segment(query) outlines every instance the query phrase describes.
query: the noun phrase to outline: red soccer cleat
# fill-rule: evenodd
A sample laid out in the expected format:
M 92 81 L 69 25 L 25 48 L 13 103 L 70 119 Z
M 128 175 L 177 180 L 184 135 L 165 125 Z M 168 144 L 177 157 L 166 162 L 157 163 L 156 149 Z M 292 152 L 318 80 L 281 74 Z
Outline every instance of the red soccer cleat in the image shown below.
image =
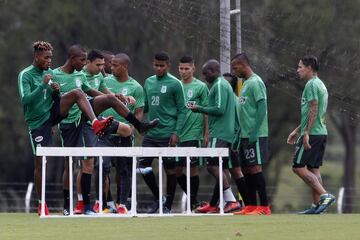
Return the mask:
M 117 213 L 120 214 L 127 214 L 128 212 L 128 208 L 127 210 L 126 206 L 122 206 L 120 205 L 117 209 Z
M 258 207 L 254 210 L 245 214 L 246 215 L 271 215 L 271 211 L 269 206 L 256 206 Z
M 96 135 L 103 135 L 106 128 L 111 125 L 113 121 L 113 117 L 111 116 L 109 116 L 102 120 L 99 120 L 97 118 L 93 124 L 93 129 Z
M 210 206 L 210 205 L 208 202 L 207 204 L 203 205 L 205 206 L 199 207 L 194 211 L 197 213 L 219 213 L 219 208 L 216 206 Z
M 224 213 L 229 213 L 234 212 L 240 209 L 241 207 L 239 202 L 226 202 L 225 206 L 224 207 Z
M 45 202 L 44 206 L 45 204 L 45 216 L 49 215 L 49 212 L 47 204 Z M 41 216 L 41 205 L 39 202 L 38 207 L 38 215 Z
M 99 213 L 99 207 L 100 209 L 99 204 L 99 203 L 100 202 L 96 201 L 93 207 L 93 211 L 96 213 Z
M 237 212 L 232 213 L 235 215 L 248 215 L 246 214 L 253 211 L 258 207 L 253 205 L 249 205 L 247 206 L 246 206 L 241 210 Z
M 78 201 L 74 210 L 74 214 L 83 214 L 84 210 L 84 202 L 82 201 Z

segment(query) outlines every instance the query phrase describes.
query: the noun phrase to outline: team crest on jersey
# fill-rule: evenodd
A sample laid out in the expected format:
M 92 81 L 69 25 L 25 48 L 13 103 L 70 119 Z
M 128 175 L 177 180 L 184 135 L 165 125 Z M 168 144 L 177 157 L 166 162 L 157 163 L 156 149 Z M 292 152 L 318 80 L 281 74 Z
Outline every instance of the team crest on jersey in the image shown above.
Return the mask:
M 302 105 L 306 103 L 306 98 L 302 98 L 301 101 L 301 103 Z
M 167 86 L 162 86 L 160 92 L 162 93 L 166 93 L 167 89 Z
M 80 88 L 81 86 L 81 82 L 80 78 L 76 78 L 75 81 L 76 87 Z
M 239 99 L 239 103 L 241 104 L 245 104 L 246 100 L 246 97 L 244 97 L 240 96 Z
M 100 85 L 99 84 L 99 79 L 97 78 L 96 77 L 94 81 L 96 86 Z
M 122 90 L 122 94 L 125 95 L 129 94 L 128 93 L 128 89 L 127 88 L 123 88 Z
M 193 90 L 191 89 L 189 89 L 187 93 L 187 97 L 190 98 L 193 96 Z

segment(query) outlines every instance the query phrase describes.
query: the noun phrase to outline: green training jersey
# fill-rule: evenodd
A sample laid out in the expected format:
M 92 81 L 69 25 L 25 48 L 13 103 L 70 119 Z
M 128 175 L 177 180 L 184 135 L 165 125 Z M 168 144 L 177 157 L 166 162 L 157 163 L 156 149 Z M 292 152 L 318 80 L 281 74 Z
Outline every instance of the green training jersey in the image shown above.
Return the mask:
M 148 119 L 152 120 L 159 117 L 160 121 L 158 126 L 148 131 L 146 135 L 151 137 L 162 138 L 170 137 L 174 132 L 178 137 L 183 127 L 186 113 L 184 94 L 183 87 L 180 80 L 168 73 L 161 77 L 153 76 L 146 79 L 144 84 L 145 102 L 145 107 L 144 112 L 148 112 Z
M 89 72 L 88 73 L 87 69 L 83 69 L 82 71 L 85 75 L 87 80 L 88 85 L 93 89 L 95 89 L 101 92 L 105 90 L 106 88 L 106 86 L 104 78 L 101 72 L 97 74 L 93 75 Z
M 81 71 L 76 71 L 70 74 L 63 72 L 60 67 L 53 71 L 53 81 L 57 83 L 59 83 L 58 84 L 60 88 L 60 94 L 62 95 L 66 93 L 75 89 L 80 89 L 86 92 L 92 88 L 88 85 L 87 80 L 83 72 Z M 70 109 L 68 115 L 69 116 L 60 123 L 72 123 L 77 122 L 80 118 L 82 113 L 77 104 L 74 104 Z
M 49 84 L 43 84 L 43 77 L 47 74 L 51 74 L 52 70 L 50 69 L 45 71 L 41 70 L 31 64 L 30 66 L 21 71 L 18 76 L 18 85 L 21 102 L 23 106 L 25 120 L 30 130 L 36 129 L 41 126 L 49 119 L 50 115 L 50 110 L 52 107 L 54 102 L 52 97 L 53 91 Z
M 212 84 L 210 90 L 208 98 L 208 106 L 199 106 L 199 112 L 208 114 L 209 128 L 209 136 L 212 138 L 217 138 L 227 142 L 231 143 L 233 139 L 235 131 L 235 100 L 233 91 L 231 85 L 222 77 L 218 77 Z
M 256 122 L 257 102 L 261 100 L 265 100 L 265 103 L 267 107 L 267 102 L 266 87 L 264 83 L 260 77 L 254 73 L 244 82 L 244 83 L 240 93 L 239 100 L 240 131 L 240 138 L 249 138 L 251 133 L 254 129 Z M 267 110 L 266 115 L 257 132 L 258 133 L 257 137 L 268 137 L 268 121 Z
M 135 112 L 136 109 L 144 107 L 144 92 L 142 87 L 136 80 L 129 76 L 128 80 L 123 82 L 118 81 L 118 80 L 114 75 L 110 75 L 105 78 L 106 85 L 111 92 L 116 93 L 120 93 L 124 95 L 125 96 L 130 96 L 134 97 L 136 101 L 136 105 L 127 105 L 127 106 L 132 113 L 136 113 Z M 104 116 L 113 116 L 117 121 L 125 123 L 129 122 L 123 117 L 118 114 L 113 108 L 110 108 L 101 114 Z
M 189 109 L 187 109 L 186 112 L 184 124 L 183 128 L 181 130 L 179 138 L 180 138 L 180 142 L 195 140 L 203 140 L 204 130 L 204 115 L 201 113 L 197 113 L 193 112 Z M 185 96 L 186 106 L 194 105 L 194 104 L 202 106 L 207 106 L 208 99 L 208 88 L 206 84 L 199 80 L 195 78 L 189 83 L 182 82 L 184 90 Z
M 327 89 L 323 82 L 316 76 L 307 82 L 303 91 L 301 102 L 301 135 L 303 135 L 308 122 L 309 112 L 309 102 L 314 100 L 318 102 L 318 111 L 315 120 L 311 129 L 309 133 L 311 135 L 327 135 L 326 120 L 326 113 L 328 102 L 328 94 Z

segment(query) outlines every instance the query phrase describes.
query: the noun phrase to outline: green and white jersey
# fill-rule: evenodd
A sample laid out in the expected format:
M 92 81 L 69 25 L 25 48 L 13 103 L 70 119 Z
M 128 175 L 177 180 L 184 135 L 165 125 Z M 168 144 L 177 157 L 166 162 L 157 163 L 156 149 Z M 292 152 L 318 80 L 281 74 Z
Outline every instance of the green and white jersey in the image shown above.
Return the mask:
M 180 142 L 195 140 L 203 140 L 204 130 L 204 115 L 201 113 L 197 113 L 193 112 L 189 109 L 187 109 L 183 128 L 181 130 L 179 138 L 180 138 Z M 208 102 L 208 88 L 206 84 L 199 80 L 194 78 L 190 83 L 186 83 L 182 82 L 185 94 L 186 106 L 193 105 L 207 106 Z
M 70 74 L 63 72 L 60 67 L 56 68 L 53 72 L 53 81 L 57 83 L 59 83 L 58 84 L 60 88 L 60 94 L 62 95 L 66 93 L 75 89 L 80 89 L 86 92 L 88 91 L 92 88 L 88 85 L 86 77 L 82 71 L 76 71 Z M 82 113 L 77 104 L 74 104 L 70 109 L 68 115 L 69 116 L 60 123 L 72 123 L 77 122 L 80 118 Z
M 106 89 L 106 86 L 104 78 L 101 72 L 97 74 L 93 75 L 89 72 L 88 73 L 87 69 L 83 69 L 82 71 L 85 75 L 89 86 L 93 89 L 95 89 L 101 92 Z
M 254 73 L 244 82 L 244 83 L 240 93 L 239 100 L 240 132 L 241 130 L 240 137 L 243 138 L 249 138 L 252 131 L 255 126 L 256 122 L 257 102 L 264 99 L 267 106 L 266 86 L 260 77 Z M 259 137 L 268 137 L 268 116 L 266 110 L 266 115 L 257 132 Z
M 326 120 L 326 113 L 328 102 L 328 94 L 327 89 L 323 82 L 316 76 L 311 79 L 307 82 L 303 91 L 301 102 L 301 135 L 303 135 L 308 122 L 309 112 L 309 102 L 315 100 L 318 102 L 318 112 L 315 120 L 311 129 L 309 133 L 311 135 L 327 135 Z
M 30 66 L 21 71 L 18 76 L 18 85 L 21 102 L 23 106 L 25 120 L 30 130 L 36 129 L 41 126 L 49 119 L 50 115 L 50 110 L 52 107 L 54 102 L 52 97 L 53 89 L 47 84 L 43 84 L 43 77 L 47 74 L 53 74 L 51 69 L 45 71 L 41 70 L 31 64 Z
M 144 112 L 148 112 L 148 119 L 152 120 L 159 117 L 160 121 L 158 126 L 148 131 L 146 135 L 151 137 L 160 138 L 165 138 L 169 137 L 174 133 L 179 136 L 185 120 L 186 111 L 183 87 L 180 80 L 168 73 L 161 77 L 153 76 L 146 79 L 144 84 L 145 102 L 145 107 Z
M 217 138 L 227 142 L 231 143 L 234 137 L 235 129 L 235 100 L 233 91 L 231 85 L 222 77 L 218 77 L 212 84 L 210 90 L 208 98 L 208 106 L 204 107 L 205 106 L 199 106 L 199 112 L 208 114 L 209 128 L 209 136 L 212 138 Z
M 120 93 L 124 95 L 125 96 L 130 96 L 134 97 L 136 101 L 136 105 L 127 105 L 127 106 L 132 113 L 136 113 L 135 112 L 136 109 L 144 107 L 145 103 L 144 102 L 144 92 L 142 87 L 136 80 L 129 76 L 128 80 L 123 82 L 120 82 L 114 75 L 110 75 L 105 78 L 106 85 L 111 92 L 116 93 Z M 113 116 L 117 121 L 125 123 L 129 122 L 123 117 L 118 114 L 113 108 L 109 108 L 101 114 L 104 116 Z

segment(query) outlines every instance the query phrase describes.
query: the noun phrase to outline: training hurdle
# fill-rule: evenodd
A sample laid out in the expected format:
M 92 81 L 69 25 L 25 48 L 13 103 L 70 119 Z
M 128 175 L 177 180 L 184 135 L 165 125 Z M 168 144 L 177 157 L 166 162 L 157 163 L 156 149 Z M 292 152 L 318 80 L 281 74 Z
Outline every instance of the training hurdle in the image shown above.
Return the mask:
M 45 215 L 45 208 L 46 170 L 47 157 L 69 157 L 69 173 L 70 215 L 65 217 L 94 217 L 85 215 L 74 215 L 73 210 L 73 157 L 93 156 L 99 158 L 99 203 L 100 207 L 99 212 L 95 217 L 121 217 L 151 216 L 194 215 L 191 211 L 190 202 L 190 194 L 187 194 L 187 206 L 186 213 L 180 214 L 163 214 L 162 202 L 163 190 L 163 186 L 162 182 L 163 178 L 163 157 L 186 157 L 187 193 L 190 193 L 190 165 L 191 161 L 190 157 L 219 157 L 219 163 L 220 200 L 219 201 L 220 215 L 224 215 L 223 206 L 223 174 L 222 159 L 229 156 L 229 150 L 226 148 L 206 148 L 184 147 L 122 147 L 118 148 L 114 147 L 37 147 L 36 154 L 42 157 L 42 174 L 41 213 L 40 218 L 54 217 L 56 215 Z M 126 215 L 114 214 L 102 214 L 102 210 L 103 168 L 103 158 L 108 156 L 121 157 L 132 157 L 132 171 L 131 214 Z M 136 177 L 137 157 L 155 157 L 159 159 L 159 214 L 138 214 L 136 210 L 137 205 L 136 194 Z M 60 217 L 58 214 L 56 217 Z

